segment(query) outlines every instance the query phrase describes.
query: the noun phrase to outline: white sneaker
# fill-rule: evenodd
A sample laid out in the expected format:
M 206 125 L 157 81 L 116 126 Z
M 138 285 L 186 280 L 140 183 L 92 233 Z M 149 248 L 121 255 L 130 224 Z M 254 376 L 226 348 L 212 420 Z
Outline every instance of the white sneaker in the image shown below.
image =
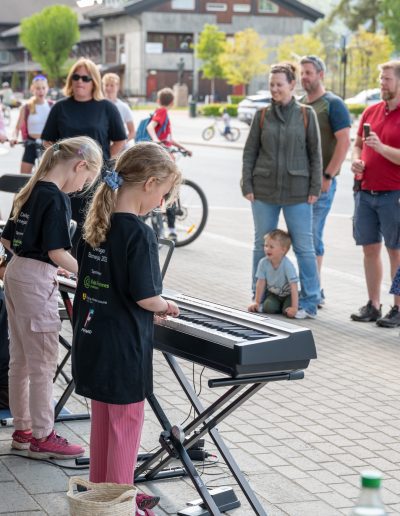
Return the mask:
M 303 309 L 299 309 L 294 317 L 296 319 L 308 319 L 308 318 L 312 319 L 316 319 L 317 315 L 318 314 L 314 314 L 310 313 Z

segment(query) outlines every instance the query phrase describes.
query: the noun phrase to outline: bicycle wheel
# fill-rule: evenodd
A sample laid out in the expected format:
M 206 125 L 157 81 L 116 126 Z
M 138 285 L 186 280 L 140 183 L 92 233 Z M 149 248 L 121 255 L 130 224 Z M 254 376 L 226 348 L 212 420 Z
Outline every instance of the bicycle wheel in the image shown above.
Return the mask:
M 233 127 L 231 127 L 231 141 L 237 141 L 240 137 L 240 129 Z
M 213 126 L 210 126 L 203 130 L 202 134 L 202 138 L 207 141 L 211 139 L 215 134 L 215 130 Z
M 208 213 L 208 205 L 206 197 L 202 189 L 197 184 L 190 180 L 185 179 L 180 188 L 179 197 L 176 203 L 175 216 L 176 214 L 175 225 L 177 236 L 175 245 L 178 247 L 184 246 L 189 244 L 199 237 L 206 224 Z

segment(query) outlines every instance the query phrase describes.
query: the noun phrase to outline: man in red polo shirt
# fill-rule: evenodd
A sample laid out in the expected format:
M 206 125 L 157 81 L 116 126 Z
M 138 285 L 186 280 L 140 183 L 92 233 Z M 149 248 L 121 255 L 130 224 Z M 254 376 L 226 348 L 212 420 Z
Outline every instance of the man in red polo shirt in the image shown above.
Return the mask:
M 365 322 L 375 321 L 379 326 L 390 327 L 400 326 L 400 296 L 394 296 L 394 305 L 385 317 L 381 316 L 380 291 L 383 269 L 381 256 L 382 240 L 383 239 L 390 259 L 392 279 L 400 265 L 400 61 L 391 61 L 380 65 L 380 85 L 382 102 L 368 107 L 362 115 L 353 152 L 352 171 L 360 182 L 360 190 L 355 195 L 354 236 L 357 245 L 363 245 L 365 275 L 369 299 L 368 303 L 350 316 L 354 321 Z M 364 124 L 369 124 L 369 137 L 366 132 Z

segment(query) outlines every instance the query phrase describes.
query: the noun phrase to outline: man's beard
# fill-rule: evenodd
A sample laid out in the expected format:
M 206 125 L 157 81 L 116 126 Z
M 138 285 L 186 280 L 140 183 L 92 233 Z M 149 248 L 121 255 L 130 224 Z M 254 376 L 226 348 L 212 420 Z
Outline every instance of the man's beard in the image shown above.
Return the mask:
M 303 87 L 307 94 L 309 94 L 313 93 L 318 89 L 319 83 L 317 82 L 309 82 L 304 85 L 303 86 Z
M 381 96 L 382 100 L 387 101 L 393 100 L 397 96 L 397 92 L 389 91 L 384 91 L 386 92 L 381 92 Z

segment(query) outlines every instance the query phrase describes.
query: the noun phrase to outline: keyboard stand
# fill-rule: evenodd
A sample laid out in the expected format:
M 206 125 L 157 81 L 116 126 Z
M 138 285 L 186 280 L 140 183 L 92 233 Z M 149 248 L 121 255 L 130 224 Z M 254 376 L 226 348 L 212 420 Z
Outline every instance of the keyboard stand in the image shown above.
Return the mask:
M 236 379 L 229 377 L 208 381 L 209 387 L 228 386 L 232 387 L 207 408 L 203 407 L 196 393 L 180 367 L 175 357 L 168 353 L 163 353 L 167 362 L 198 416 L 182 429 L 178 425 L 173 427 L 153 394 L 148 399 L 151 407 L 163 429 L 160 438 L 161 448 L 142 464 L 136 468 L 134 483 L 160 479 L 187 474 L 191 479 L 203 502 L 204 507 L 208 510 L 210 515 L 216 516 L 222 514 L 214 501 L 189 456 L 187 450 L 203 436 L 208 433 L 252 508 L 257 516 L 267 516 L 266 512 L 261 505 L 219 433 L 216 426 L 256 393 L 267 383 L 275 381 L 303 379 L 304 371 L 294 371 L 290 373 L 274 374 Z M 161 471 L 177 456 L 181 462 L 184 468 L 175 473 L 170 471 Z
M 61 414 L 62 409 L 74 391 L 75 384 L 73 379 L 63 371 L 63 369 L 70 358 L 71 354 L 71 344 L 63 337 L 59 334 L 59 343 L 67 350 L 66 354 L 61 362 L 57 367 L 57 369 L 53 381 L 54 383 L 61 374 L 67 383 L 67 385 L 62 395 L 56 404 L 55 409 L 55 422 L 82 420 L 90 419 L 90 413 L 72 414 Z M 71 299 L 67 290 L 63 290 L 59 289 L 68 318 L 72 327 L 72 304 Z

